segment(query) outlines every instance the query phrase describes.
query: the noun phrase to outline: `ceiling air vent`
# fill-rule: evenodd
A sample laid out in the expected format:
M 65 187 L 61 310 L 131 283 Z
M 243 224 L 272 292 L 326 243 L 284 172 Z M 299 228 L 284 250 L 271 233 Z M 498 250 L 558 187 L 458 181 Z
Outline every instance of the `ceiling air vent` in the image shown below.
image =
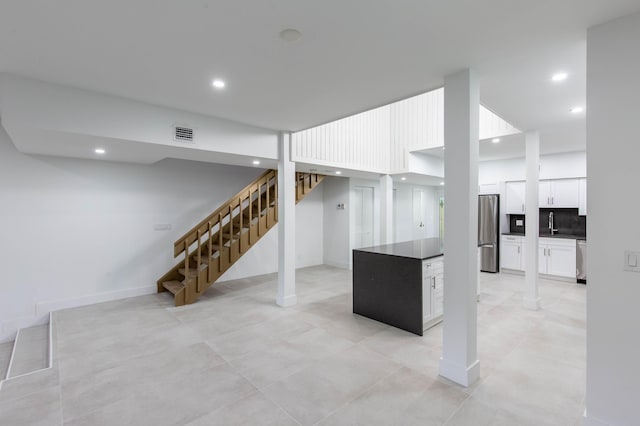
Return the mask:
M 188 142 L 193 143 L 194 139 L 194 133 L 192 128 L 181 126 L 174 126 L 174 141 Z

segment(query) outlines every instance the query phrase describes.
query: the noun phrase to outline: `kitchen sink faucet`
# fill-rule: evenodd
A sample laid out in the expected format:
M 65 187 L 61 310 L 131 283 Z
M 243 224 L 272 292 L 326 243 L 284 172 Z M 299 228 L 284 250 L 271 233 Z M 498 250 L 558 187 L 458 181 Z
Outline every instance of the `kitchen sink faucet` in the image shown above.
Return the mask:
M 558 231 L 558 229 L 554 229 L 554 216 L 553 212 L 549 212 L 549 225 L 548 225 L 550 232 L 551 236 L 555 234 L 553 233 Z

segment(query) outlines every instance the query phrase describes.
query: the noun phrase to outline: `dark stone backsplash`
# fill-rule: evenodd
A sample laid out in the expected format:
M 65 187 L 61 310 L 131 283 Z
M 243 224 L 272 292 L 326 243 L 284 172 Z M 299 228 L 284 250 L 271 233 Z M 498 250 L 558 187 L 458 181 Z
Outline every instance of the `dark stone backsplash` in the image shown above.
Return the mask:
M 510 232 L 515 233 L 523 233 L 524 235 L 525 229 L 524 221 L 525 219 L 525 215 L 519 215 L 511 214 L 509 216 L 510 228 Z M 517 226 L 516 224 L 516 220 L 522 220 L 522 226 Z
M 558 230 L 557 233 L 563 234 L 574 235 L 580 237 L 586 237 L 586 216 L 578 216 L 578 209 L 555 209 L 541 208 L 539 211 L 539 228 L 540 234 L 549 234 L 549 213 L 553 211 L 554 217 L 554 228 Z
M 557 209 L 541 208 L 539 211 L 539 229 L 540 235 L 549 234 L 549 213 L 554 212 L 554 227 L 559 234 L 574 235 L 577 237 L 586 237 L 586 216 L 582 216 L 578 215 L 578 209 Z M 515 233 L 525 233 L 525 226 L 516 226 L 516 220 L 523 220 L 524 225 L 525 215 L 509 215 L 510 228 L 510 232 Z

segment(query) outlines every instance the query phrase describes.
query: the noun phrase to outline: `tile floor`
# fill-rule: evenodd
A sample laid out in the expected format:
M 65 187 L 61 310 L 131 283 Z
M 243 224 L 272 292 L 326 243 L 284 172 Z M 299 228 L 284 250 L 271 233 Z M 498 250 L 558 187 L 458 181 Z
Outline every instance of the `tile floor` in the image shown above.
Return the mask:
M 6 376 L 13 347 L 13 342 L 9 342 L 0 344 L 0 380 L 4 379 Z
M 275 306 L 276 275 L 269 275 L 223 283 L 211 288 L 197 304 L 175 309 L 168 294 L 152 295 L 57 312 L 54 316 L 55 368 L 42 378 L 32 377 L 26 385 L 5 386 L 0 393 L 0 425 L 342 425 L 579 425 L 583 411 L 585 382 L 585 286 L 547 280 L 539 282 L 543 309 L 534 313 L 522 308 L 522 276 L 482 274 L 482 291 L 478 311 L 479 354 L 482 378 L 470 389 L 456 385 L 437 375 L 442 342 L 442 326 L 435 326 L 422 338 L 351 313 L 351 271 L 324 266 L 299 269 L 297 276 L 298 305 L 285 309 Z

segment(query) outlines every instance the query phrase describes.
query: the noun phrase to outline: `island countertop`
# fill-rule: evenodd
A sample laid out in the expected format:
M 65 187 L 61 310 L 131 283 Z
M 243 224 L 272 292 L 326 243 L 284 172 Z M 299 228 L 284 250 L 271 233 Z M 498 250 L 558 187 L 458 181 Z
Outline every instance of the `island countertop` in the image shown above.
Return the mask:
M 444 255 L 443 243 L 441 239 L 437 238 L 428 238 L 424 239 L 397 243 L 376 246 L 356 249 L 354 251 L 373 253 L 394 256 L 424 260 Z

